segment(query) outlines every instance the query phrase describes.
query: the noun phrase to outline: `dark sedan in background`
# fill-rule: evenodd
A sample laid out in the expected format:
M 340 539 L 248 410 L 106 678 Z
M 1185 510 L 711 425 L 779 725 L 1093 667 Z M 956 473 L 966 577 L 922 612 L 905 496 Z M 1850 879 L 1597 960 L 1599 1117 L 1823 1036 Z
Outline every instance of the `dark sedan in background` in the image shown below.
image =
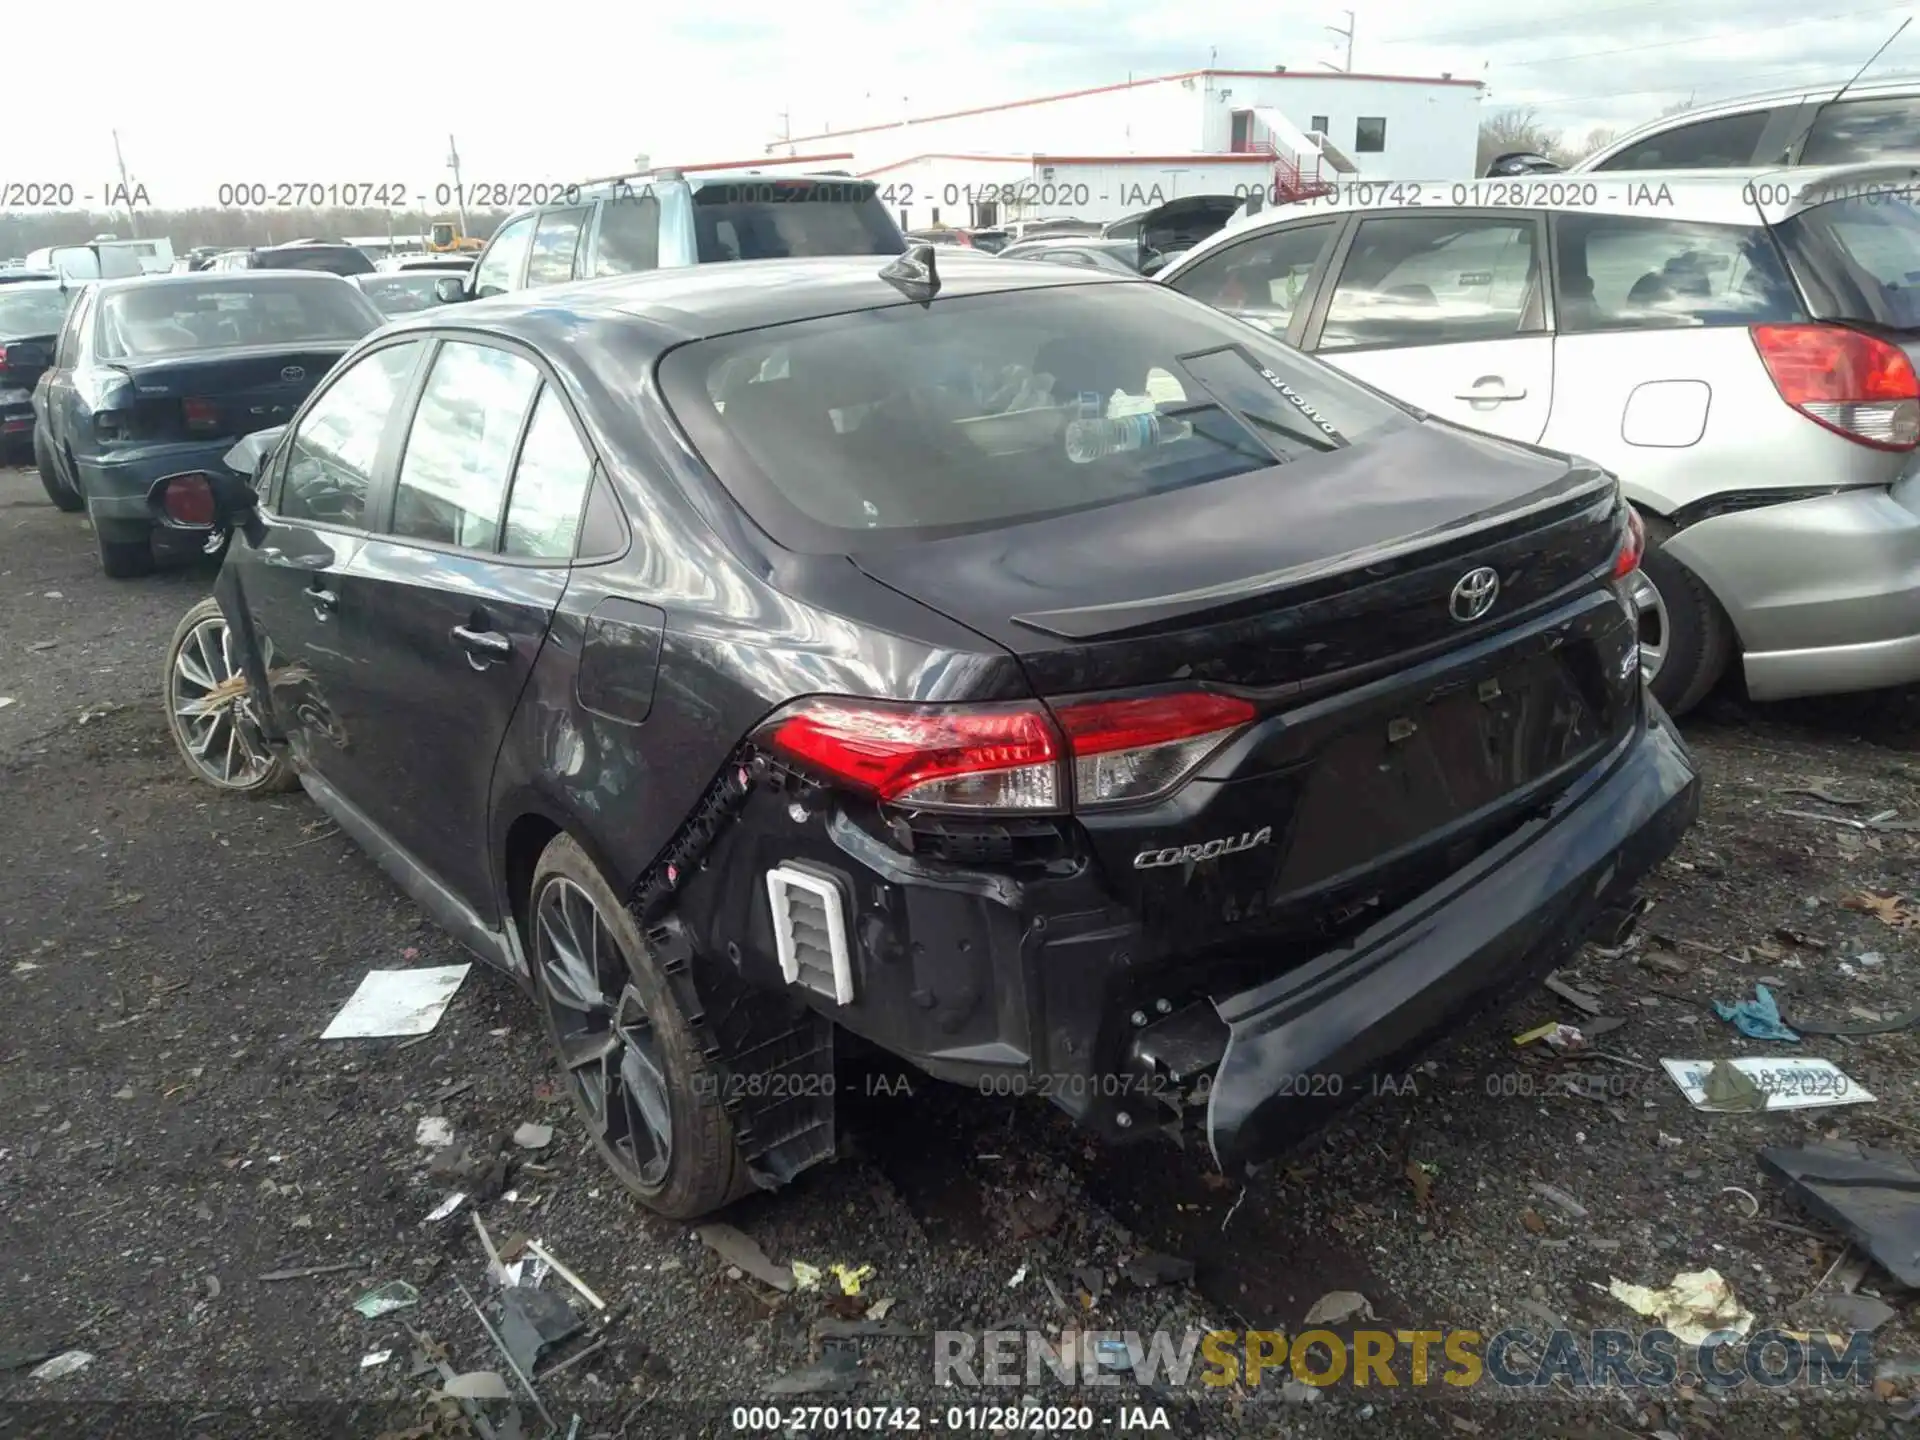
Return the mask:
M 33 424 L 32 392 L 49 362 L 71 295 L 56 276 L 45 276 L 0 284 L 0 463 L 16 463 L 30 453 Z
M 298 782 L 455 936 L 533 986 L 557 1063 L 604 1159 L 650 1207 L 690 1217 L 834 1153 L 834 1037 L 848 1031 L 945 1080 L 1046 1095 L 1112 1142 L 1190 1127 L 1232 1169 L 1571 951 L 1672 848 L 1698 803 L 1688 752 L 1643 688 L 1627 583 L 1642 539 L 1612 477 L 1580 461 L 1427 420 L 1232 318 L 1150 282 L 917 247 L 905 255 L 686 266 L 437 309 L 387 326 L 341 363 L 243 482 L 180 477 L 155 488 L 170 520 L 203 527 L 225 507 L 238 526 L 215 592 L 175 633 L 166 710 L 186 760 L 210 783 L 247 792 Z M 249 703 L 236 710 L 223 667 L 240 662 Z
M 412 313 L 446 303 L 437 293 L 438 283 L 452 267 L 371 273 L 352 277 L 352 282 L 387 316 Z
M 238 438 L 285 422 L 342 354 L 384 320 L 377 308 L 352 284 L 329 273 L 253 271 L 237 275 L 202 272 L 100 282 L 87 286 L 68 313 L 49 367 L 33 392 L 35 458 L 48 493 L 63 509 L 89 512 L 103 571 L 116 579 L 144 574 L 152 568 L 152 519 L 145 500 L 151 482 L 172 471 L 215 467 Z
M 1143 262 L 1155 258 L 1153 251 L 1143 254 L 1138 241 L 1110 240 L 1095 236 L 1047 237 L 1017 242 L 999 252 L 999 258 L 1010 260 L 1035 260 L 1128 275 L 1140 274 Z

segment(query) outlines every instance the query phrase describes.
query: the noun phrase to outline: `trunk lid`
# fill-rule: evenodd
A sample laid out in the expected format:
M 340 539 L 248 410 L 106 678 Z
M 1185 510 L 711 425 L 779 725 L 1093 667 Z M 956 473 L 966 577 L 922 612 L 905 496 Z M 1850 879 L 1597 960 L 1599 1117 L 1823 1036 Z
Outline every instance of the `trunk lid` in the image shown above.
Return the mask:
M 133 398 L 132 438 L 149 440 L 236 439 L 289 421 L 295 410 L 351 345 L 336 346 L 260 347 L 119 361 L 113 367 L 129 377 Z
M 1621 540 L 1621 514 L 1612 478 L 1580 462 L 1426 423 L 1330 454 L 1186 490 L 993 531 L 855 555 L 865 573 L 1001 643 L 1018 657 L 1038 694 L 1051 701 L 1155 687 L 1220 689 L 1253 701 L 1261 718 L 1226 742 L 1184 786 L 1159 803 L 1077 813 L 1111 890 L 1138 911 L 1163 953 L 1181 956 L 1295 936 L 1304 956 L 1468 861 L 1555 793 L 1635 722 L 1640 688 L 1630 624 L 1604 576 Z M 1483 616 L 1460 618 L 1453 600 L 1464 577 L 1485 566 L 1499 576 L 1498 597 Z

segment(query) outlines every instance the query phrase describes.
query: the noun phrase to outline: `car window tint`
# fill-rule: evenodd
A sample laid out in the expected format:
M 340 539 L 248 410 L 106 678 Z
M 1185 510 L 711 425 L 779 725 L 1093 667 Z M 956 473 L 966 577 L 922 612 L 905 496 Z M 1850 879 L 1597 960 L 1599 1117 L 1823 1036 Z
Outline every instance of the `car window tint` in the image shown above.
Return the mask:
M 1323 350 L 1387 344 L 1414 345 L 1506 338 L 1541 327 L 1525 318 L 1538 274 L 1534 224 L 1528 219 L 1407 217 L 1362 221 L 1336 282 L 1318 347 Z
M 1565 214 L 1553 217 L 1556 270 L 1556 327 L 1562 334 L 1614 329 L 1739 325 L 1800 319 L 1796 292 L 1763 226 L 1701 224 L 1672 220 L 1604 215 Z
M 542 389 L 514 474 L 502 549 L 505 554 L 533 558 L 567 558 L 574 553 L 584 494 L 592 474 L 592 460 L 580 442 L 563 406 L 549 386 Z
M 1216 251 L 1169 282 L 1173 288 L 1278 334 L 1284 333 L 1314 268 L 1339 229 L 1333 221 L 1302 227 L 1271 231 Z
M 1811 207 L 1775 229 L 1802 276 L 1812 282 L 1809 290 L 1821 318 L 1840 318 L 1910 331 L 1920 327 L 1920 208 L 1911 196 L 1889 188 L 1888 192 L 1859 195 Z
M 487 551 L 495 550 L 501 513 L 516 444 L 540 378 L 531 362 L 502 349 L 451 341 L 438 351 L 409 430 L 395 498 L 392 533 L 397 536 Z
M 56 344 L 54 363 L 59 367 L 71 367 L 77 356 L 82 328 L 91 314 L 94 292 L 86 290 L 73 302 Z
M 510 223 L 499 231 L 474 272 L 473 293 L 477 296 L 505 293 L 517 287 L 522 263 L 531 244 L 535 217 L 530 215 Z
M 1889 155 L 1920 151 L 1920 97 L 1850 100 L 1826 106 L 1813 125 L 1799 160 L 1801 164 L 1832 164 L 1864 162 Z
M 599 227 L 595 241 L 592 274 L 598 276 L 648 271 L 658 267 L 660 205 L 652 193 L 636 194 L 620 193 L 605 199 L 600 206 Z
M 547 212 L 539 218 L 534 234 L 526 281 L 528 287 L 566 282 L 572 278 L 574 260 L 584 220 L 588 212 L 584 207 L 566 210 Z
M 701 263 L 837 255 L 895 255 L 904 249 L 902 236 L 870 183 L 855 181 L 771 180 L 705 183 L 693 193 L 697 258 Z
M 282 517 L 358 527 L 364 523 L 365 502 L 375 462 L 391 411 L 400 399 L 421 349 L 420 340 L 381 348 L 357 360 L 336 376 L 300 421 L 289 445 L 279 507 Z
M 935 307 L 889 306 L 696 341 L 667 352 L 659 371 L 671 406 L 709 466 L 752 516 L 783 544 L 817 553 L 922 535 L 988 528 L 1201 485 L 1354 445 L 1408 422 L 1406 412 L 1341 374 L 1230 318 L 1156 284 L 1063 285 L 947 299 Z
M 1762 109 L 1681 125 L 1646 138 L 1596 166 L 1598 170 L 1718 169 L 1745 166 L 1753 162 L 1755 148 L 1767 126 L 1771 111 Z
M 10 286 L 0 290 L 0 339 L 57 335 L 63 324 L 67 309 L 68 293 L 56 287 Z

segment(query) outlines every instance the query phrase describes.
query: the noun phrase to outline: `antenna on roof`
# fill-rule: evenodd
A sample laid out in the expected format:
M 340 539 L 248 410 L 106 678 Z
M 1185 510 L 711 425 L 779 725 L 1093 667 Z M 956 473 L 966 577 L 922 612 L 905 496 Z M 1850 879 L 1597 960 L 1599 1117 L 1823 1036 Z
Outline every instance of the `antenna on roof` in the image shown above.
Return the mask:
M 937 294 L 941 283 L 936 269 L 934 245 L 917 242 L 879 272 L 880 277 L 917 303 L 927 307 Z
M 1906 29 L 1912 23 L 1909 15 L 1841 88 L 1831 97 L 1815 106 L 1814 111 L 1807 124 L 1788 144 L 1781 153 L 1780 163 L 1790 163 L 1793 153 L 1806 139 L 1826 108 L 1840 100 Z

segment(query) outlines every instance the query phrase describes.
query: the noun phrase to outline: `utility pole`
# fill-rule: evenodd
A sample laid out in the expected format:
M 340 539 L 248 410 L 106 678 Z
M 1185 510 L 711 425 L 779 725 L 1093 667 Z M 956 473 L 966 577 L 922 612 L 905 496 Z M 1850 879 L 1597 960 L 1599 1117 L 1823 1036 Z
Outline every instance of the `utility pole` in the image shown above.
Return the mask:
M 1323 27 L 1338 37 L 1344 38 L 1346 43 L 1344 73 L 1352 73 L 1354 33 L 1356 27 L 1355 14 L 1351 9 L 1344 12 L 1348 23 L 1345 29 L 1332 26 Z
M 132 238 L 139 238 L 139 224 L 132 201 L 133 191 L 129 179 L 117 131 L 113 129 L 112 134 L 117 166 L 121 184 L 121 192 L 126 204 Z
M 459 237 L 465 239 L 468 233 L 468 228 L 460 170 L 460 162 L 454 137 L 450 133 L 448 165 L 454 175 L 454 187 L 459 225 Z

